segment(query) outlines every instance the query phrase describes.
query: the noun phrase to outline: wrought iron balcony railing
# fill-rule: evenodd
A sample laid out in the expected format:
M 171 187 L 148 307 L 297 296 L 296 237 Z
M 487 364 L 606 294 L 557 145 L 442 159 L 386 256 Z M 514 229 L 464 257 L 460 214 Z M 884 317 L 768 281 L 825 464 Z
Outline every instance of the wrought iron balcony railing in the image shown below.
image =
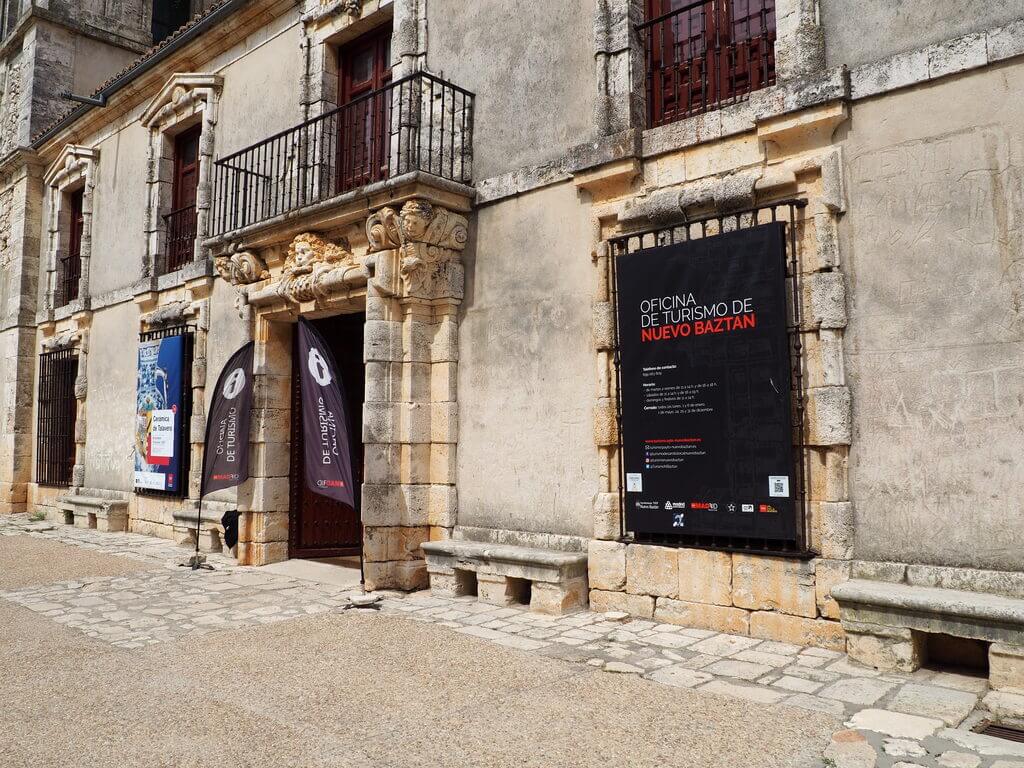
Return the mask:
M 197 235 L 197 212 L 195 204 L 183 207 L 164 216 L 166 231 L 166 255 L 165 274 L 178 270 L 193 260 L 195 243 Z
M 371 184 L 415 171 L 466 184 L 471 182 L 471 145 L 473 94 L 430 74 L 419 71 L 335 109 L 216 161 L 210 234 L 217 235 L 268 220 Z
M 636 27 L 645 49 L 648 128 L 662 125 L 746 99 L 750 93 L 775 83 L 774 43 L 776 36 L 775 0 L 700 0 L 659 15 Z M 654 0 L 653 8 L 670 8 L 671 0 Z

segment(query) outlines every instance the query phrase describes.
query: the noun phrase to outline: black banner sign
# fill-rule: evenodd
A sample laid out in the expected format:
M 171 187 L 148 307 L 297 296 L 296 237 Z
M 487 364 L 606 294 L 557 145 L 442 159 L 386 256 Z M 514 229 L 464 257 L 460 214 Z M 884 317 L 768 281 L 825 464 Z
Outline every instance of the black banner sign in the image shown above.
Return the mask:
M 350 423 L 346 410 L 344 393 L 333 355 L 318 331 L 308 321 L 299 318 L 298 348 L 305 450 L 305 465 L 306 481 L 310 490 L 355 508 L 350 445 Z
M 795 482 L 791 424 L 789 339 L 787 333 L 784 224 L 776 223 L 619 256 L 616 263 L 621 366 L 622 430 L 625 465 L 626 529 L 633 532 L 730 536 L 793 541 L 796 536 Z
M 202 494 L 233 487 L 245 482 L 249 476 L 249 442 L 253 388 L 253 365 L 254 343 L 250 342 L 239 349 L 226 363 L 218 379 L 211 404 L 207 423 L 202 484 Z

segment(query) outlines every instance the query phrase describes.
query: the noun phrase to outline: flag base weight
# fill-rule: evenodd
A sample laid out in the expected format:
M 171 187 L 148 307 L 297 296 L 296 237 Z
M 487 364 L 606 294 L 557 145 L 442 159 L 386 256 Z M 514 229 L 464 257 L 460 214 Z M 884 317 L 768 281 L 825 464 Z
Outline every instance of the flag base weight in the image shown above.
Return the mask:
M 349 598 L 349 603 L 344 606 L 343 610 L 354 609 L 364 609 L 379 610 L 380 606 L 381 596 L 369 595 L 365 594 L 353 596 Z
M 214 567 L 206 562 L 206 555 L 197 552 L 191 557 L 189 559 L 187 563 L 180 563 L 179 567 L 189 567 L 193 570 L 215 570 Z

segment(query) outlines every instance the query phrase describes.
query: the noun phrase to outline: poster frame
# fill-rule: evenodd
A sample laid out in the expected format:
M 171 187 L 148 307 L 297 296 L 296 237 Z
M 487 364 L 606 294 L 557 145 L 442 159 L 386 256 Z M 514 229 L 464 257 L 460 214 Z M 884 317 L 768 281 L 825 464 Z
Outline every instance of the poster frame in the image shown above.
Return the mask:
M 808 202 L 799 198 L 780 201 L 688 220 L 630 233 L 608 239 L 609 289 L 613 321 L 614 343 L 611 359 L 614 370 L 614 392 L 617 431 L 615 440 L 619 510 L 620 541 L 673 547 L 752 553 L 809 560 L 816 555 L 811 551 L 807 494 L 810 487 L 810 456 L 803 439 L 806 433 L 806 394 L 804 382 L 800 302 L 793 299 L 801 296 L 801 263 L 798 232 Z M 795 482 L 794 489 L 796 536 L 791 540 L 772 540 L 743 537 L 676 533 L 664 534 L 626 531 L 625 454 L 623 444 L 623 418 L 621 352 L 618 311 L 618 280 L 616 265 L 618 256 L 685 241 L 714 237 L 719 234 L 776 222 L 784 222 L 784 233 L 787 328 L 790 351 Z
M 182 389 L 182 413 L 180 419 L 180 428 L 176 437 L 178 455 L 180 456 L 178 473 L 180 478 L 177 490 L 162 490 L 139 487 L 134 484 L 134 453 L 133 457 L 133 491 L 136 495 L 174 499 L 184 499 L 190 497 L 191 445 L 191 420 L 193 409 L 192 370 L 194 359 L 195 325 L 185 324 L 152 329 L 139 334 L 139 344 L 177 336 L 183 336 Z

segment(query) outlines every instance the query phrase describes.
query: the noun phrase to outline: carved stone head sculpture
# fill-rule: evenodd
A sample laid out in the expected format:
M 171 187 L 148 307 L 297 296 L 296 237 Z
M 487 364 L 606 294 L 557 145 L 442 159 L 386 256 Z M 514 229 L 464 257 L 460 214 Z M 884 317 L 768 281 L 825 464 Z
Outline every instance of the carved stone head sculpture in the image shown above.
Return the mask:
M 289 246 L 284 268 L 284 275 L 310 274 L 318 263 L 333 263 L 343 261 L 352 257 L 347 241 L 343 240 L 337 244 L 331 243 L 314 233 L 308 232 L 296 235 Z
M 400 214 L 402 229 L 406 241 L 422 241 L 434 216 L 433 206 L 428 202 L 421 200 L 412 200 L 403 205 Z

